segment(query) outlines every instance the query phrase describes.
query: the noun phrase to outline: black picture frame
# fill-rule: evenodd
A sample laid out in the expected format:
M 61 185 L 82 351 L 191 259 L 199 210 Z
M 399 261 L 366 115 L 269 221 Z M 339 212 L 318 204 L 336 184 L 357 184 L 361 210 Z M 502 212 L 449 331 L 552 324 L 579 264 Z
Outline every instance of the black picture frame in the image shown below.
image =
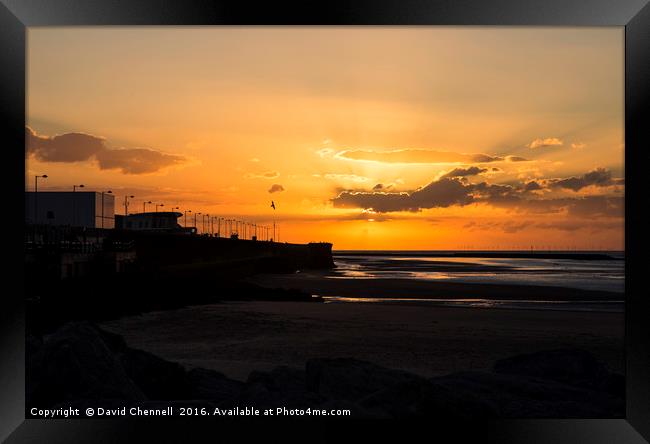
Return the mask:
M 4 134 L 5 172 L 13 171 L 6 194 L 17 198 L 12 208 L 23 210 L 24 174 L 26 27 L 39 26 L 176 25 L 404 25 L 625 26 L 625 153 L 626 347 L 626 419 L 534 420 L 505 420 L 460 424 L 430 420 L 427 428 L 432 439 L 443 433 L 458 442 L 466 439 L 492 442 L 561 443 L 639 443 L 650 439 L 650 351 L 647 344 L 650 313 L 647 284 L 649 239 L 645 214 L 649 201 L 646 169 L 650 166 L 650 129 L 643 116 L 650 115 L 650 7 L 645 0 L 454 0 L 406 0 L 390 2 L 385 0 L 308 2 L 291 4 L 193 0 L 0 0 L 0 112 L 6 127 Z M 239 440 L 261 428 L 241 427 L 241 422 L 160 420 L 25 420 L 24 359 L 25 349 L 22 267 L 23 245 L 22 232 L 14 226 L 18 217 L 4 216 L 10 224 L 5 241 L 6 258 L 20 256 L 6 264 L 7 277 L 1 312 L 2 343 L 0 359 L 0 440 L 7 438 L 7 442 L 120 442 L 164 437 L 163 441 L 187 440 L 207 427 L 215 440 L 228 425 L 239 429 Z M 312 431 L 300 440 L 319 440 L 353 438 L 354 434 L 339 435 L 335 426 L 350 420 L 321 420 L 310 422 Z M 383 431 L 386 424 L 374 422 L 361 428 L 364 441 L 374 432 Z M 261 430 L 267 431 L 281 426 L 278 420 Z M 278 429 L 286 438 L 292 434 L 288 428 Z

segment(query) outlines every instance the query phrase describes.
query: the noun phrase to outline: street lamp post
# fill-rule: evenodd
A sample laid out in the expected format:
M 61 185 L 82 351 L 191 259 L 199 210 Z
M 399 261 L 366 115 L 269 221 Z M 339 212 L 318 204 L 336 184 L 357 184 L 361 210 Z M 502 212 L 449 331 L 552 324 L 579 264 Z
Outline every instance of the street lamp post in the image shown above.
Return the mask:
M 76 223 L 76 198 L 74 194 L 76 192 L 76 188 L 84 188 L 84 185 L 82 184 L 78 185 L 73 185 L 73 199 L 72 197 L 73 203 L 73 225 L 77 224 Z
M 143 204 L 143 213 L 146 213 L 146 204 L 152 204 L 152 201 L 144 201 Z
M 128 204 L 129 206 L 128 199 L 130 198 L 132 199 L 136 196 L 132 195 L 125 195 L 124 198 L 124 208 L 125 212 L 124 215 L 127 216 L 128 214 Z
M 193 211 L 189 210 L 185 210 L 184 213 L 184 226 L 187 227 L 187 215 L 188 211 L 190 213 Z
M 201 212 L 197 212 L 199 213 L 194 213 L 194 227 L 197 228 L 197 215 L 201 215 Z M 198 228 L 197 231 L 198 233 Z
M 44 174 L 45 175 L 35 175 L 35 182 L 34 203 L 34 223 L 36 224 L 38 220 L 38 205 L 37 201 L 38 185 L 38 179 L 41 178 L 45 179 L 49 177 L 48 176 Z
M 112 194 L 112 192 L 113 191 L 109 190 L 105 192 L 103 190 L 101 193 L 101 204 L 102 208 L 101 215 L 102 222 L 101 223 L 101 227 L 103 230 L 104 226 L 104 194 Z

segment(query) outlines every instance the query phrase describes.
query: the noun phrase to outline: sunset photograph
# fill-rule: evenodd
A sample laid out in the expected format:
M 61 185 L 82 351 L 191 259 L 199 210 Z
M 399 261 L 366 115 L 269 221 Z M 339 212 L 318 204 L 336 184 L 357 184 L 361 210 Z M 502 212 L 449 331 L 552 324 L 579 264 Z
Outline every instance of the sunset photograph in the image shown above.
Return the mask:
M 36 27 L 27 29 L 25 154 L 26 392 L 28 418 L 91 409 L 95 416 L 293 416 L 520 418 L 622 418 L 625 414 L 624 308 L 625 300 L 625 32 L 623 27 L 286 26 Z

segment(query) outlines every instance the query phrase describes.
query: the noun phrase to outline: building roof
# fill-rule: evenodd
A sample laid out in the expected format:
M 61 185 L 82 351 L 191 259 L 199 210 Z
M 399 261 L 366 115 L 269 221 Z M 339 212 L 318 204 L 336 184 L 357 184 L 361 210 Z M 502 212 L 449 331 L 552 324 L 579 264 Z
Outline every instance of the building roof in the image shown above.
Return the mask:
M 178 218 L 182 216 L 183 214 L 179 212 L 168 212 L 160 211 L 158 212 L 148 212 L 132 213 L 127 216 L 130 217 L 173 217 Z
M 84 191 L 84 189 L 79 189 L 75 191 L 67 191 L 45 190 L 39 190 L 37 193 L 40 196 L 49 195 L 66 195 L 73 196 L 71 195 L 91 194 L 95 194 L 100 195 L 103 193 L 100 191 L 96 191 L 88 190 Z M 111 197 L 115 198 L 115 194 L 109 193 L 104 192 L 104 197 L 107 198 Z M 25 190 L 25 194 L 32 195 L 36 193 L 35 190 Z

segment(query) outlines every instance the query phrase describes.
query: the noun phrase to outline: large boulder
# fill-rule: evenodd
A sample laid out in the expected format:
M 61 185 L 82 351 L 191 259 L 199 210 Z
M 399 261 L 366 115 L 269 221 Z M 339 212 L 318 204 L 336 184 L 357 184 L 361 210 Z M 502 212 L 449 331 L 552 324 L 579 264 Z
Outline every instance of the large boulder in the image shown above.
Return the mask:
M 44 339 L 42 345 L 32 354 L 28 355 L 26 379 L 27 397 L 32 404 L 47 407 L 63 401 L 78 399 L 101 399 L 144 400 L 146 396 L 128 376 L 120 360 L 110 349 L 103 340 L 99 331 L 93 324 L 86 322 L 68 324 Z
M 186 398 L 188 391 L 188 382 L 186 379 L 186 371 L 180 364 L 165 360 L 147 352 L 128 348 L 118 355 L 127 374 L 150 400 L 173 400 Z
M 424 381 L 422 377 L 404 371 L 385 368 L 369 362 L 348 358 L 337 358 L 333 359 L 310 359 L 306 365 L 306 386 L 308 390 L 317 393 L 326 398 L 356 401 L 377 391 L 402 383 Z
M 237 399 L 244 383 L 232 380 L 215 371 L 197 368 L 187 371 L 180 364 L 168 361 L 147 352 L 128 347 L 121 336 L 105 331 L 88 322 L 77 322 L 68 324 L 43 339 L 35 336 L 30 336 L 27 357 L 27 399 L 30 404 L 46 407 L 73 402 L 89 405 L 98 400 L 117 405 L 128 402 L 157 401 L 201 400 L 218 402 Z
M 238 397 L 244 385 L 242 382 L 230 379 L 221 373 L 213 370 L 199 368 L 195 368 L 186 373 L 186 377 L 187 395 L 188 399 L 209 400 L 220 402 L 234 399 Z
M 374 415 L 393 418 L 421 416 L 438 417 L 472 418 L 477 417 L 493 417 L 498 416 L 498 410 L 494 403 L 470 393 L 458 393 L 452 388 L 445 385 L 422 379 L 415 379 L 398 383 L 373 393 L 359 401 L 359 405 Z
M 622 417 L 624 410 L 623 399 L 602 391 L 577 386 L 573 386 L 547 379 L 518 375 L 468 371 L 430 379 L 431 381 L 450 390 L 453 394 L 459 408 L 465 406 L 478 405 L 477 401 L 493 406 L 493 411 L 486 411 L 489 417 L 493 415 L 509 418 L 572 418 L 589 417 L 593 418 Z
M 101 336 L 114 353 L 118 356 L 128 375 L 150 400 L 170 400 L 189 399 L 222 401 L 236 397 L 241 389 L 242 383 L 228 378 L 224 375 L 212 370 L 197 368 L 187 371 L 180 364 L 168 361 L 150 353 L 128 347 L 121 336 L 100 329 Z
M 268 372 L 254 371 L 250 374 L 247 381 L 240 400 L 244 402 L 259 402 L 268 407 L 277 407 L 281 406 L 294 407 L 314 406 L 322 402 L 324 398 L 316 393 L 307 389 L 305 371 L 287 366 L 279 366 Z
M 494 366 L 494 371 L 500 374 L 515 375 L 546 379 L 573 386 L 582 387 L 608 392 L 620 396 L 624 396 L 624 379 L 622 375 L 613 374 L 599 361 L 590 353 L 582 350 L 572 349 L 559 349 L 519 355 L 497 361 Z

